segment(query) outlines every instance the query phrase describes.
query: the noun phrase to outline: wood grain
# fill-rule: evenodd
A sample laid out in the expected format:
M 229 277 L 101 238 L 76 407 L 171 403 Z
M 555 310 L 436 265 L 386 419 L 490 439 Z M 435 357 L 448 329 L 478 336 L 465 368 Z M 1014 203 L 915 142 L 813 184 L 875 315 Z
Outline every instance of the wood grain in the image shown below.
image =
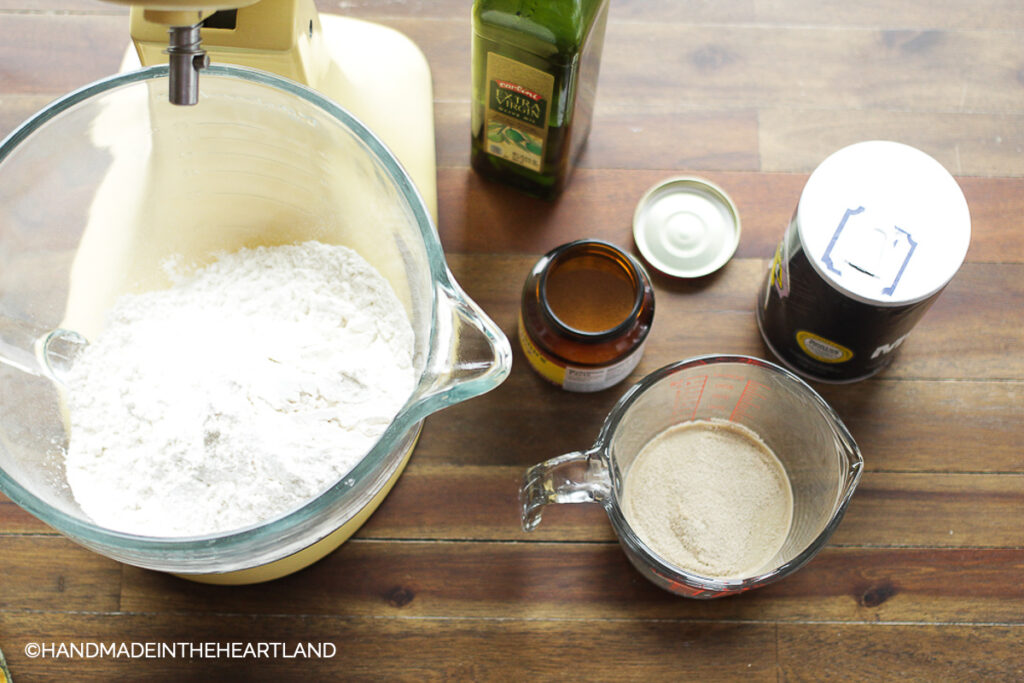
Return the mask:
M 879 376 L 888 379 L 1014 380 L 1024 374 L 1024 356 L 1007 352 L 1019 342 L 1024 323 L 1024 309 L 1015 303 L 1024 299 L 1024 265 L 966 263 L 917 325 L 894 360 Z M 756 326 L 755 305 L 760 285 L 767 272 L 768 260 L 734 258 L 723 270 L 698 282 L 679 282 L 660 277 L 654 277 L 657 310 L 649 342 L 637 376 L 673 361 L 707 353 L 737 353 L 759 356 L 768 355 Z M 453 273 L 467 291 L 510 336 L 514 337 L 521 285 L 537 257 L 488 256 L 465 259 L 449 253 Z M 628 245 L 620 229 L 612 241 L 624 246 Z M 984 335 L 977 335 L 978 328 L 986 331 Z
M 883 0 L 870 0 L 852 5 L 840 0 L 741 0 L 730 3 L 718 3 L 689 0 L 616 0 L 610 7 L 610 22 L 655 24 L 684 23 L 699 25 L 755 24 L 768 28 L 780 25 L 827 26 L 851 28 L 876 28 L 881 25 L 911 28 L 984 29 L 1001 32 L 1024 23 L 1024 10 L 1013 0 L 983 0 L 973 3 L 944 2 L 938 12 L 935 3 L 928 0 L 908 0 L 895 7 Z M 466 0 L 321 0 L 318 4 L 319 10 L 382 21 L 397 18 L 417 17 L 434 20 L 468 16 Z M 105 6 L 92 0 L 60 0 L 60 6 Z M 15 6 L 24 6 L 28 0 L 3 0 Z M 47 5 L 58 4 L 56 0 L 46 0 Z
M 1024 208 L 1024 6 L 1016 0 L 927 0 L 842 2 L 838 0 L 612 0 L 591 137 L 567 192 L 558 203 L 540 202 L 480 179 L 468 169 L 471 25 L 468 0 L 320 0 L 320 10 L 384 23 L 408 34 L 423 49 L 433 73 L 441 240 L 456 279 L 513 340 L 514 367 L 495 391 L 430 416 L 405 475 L 356 537 L 316 565 L 270 585 L 221 589 L 119 564 L 80 548 L 0 494 L 0 642 L 16 680 L 342 679 L 347 680 L 738 680 L 1019 680 L 1024 677 L 1024 535 L 1019 520 L 1024 504 L 1024 353 L 1024 245 L 1019 224 Z M 815 560 L 783 582 L 734 598 L 707 602 L 674 598 L 645 581 L 623 556 L 601 506 L 551 505 L 536 533 L 519 528 L 518 486 L 526 466 L 590 445 L 612 405 L 631 382 L 665 363 L 701 353 L 746 353 L 767 357 L 753 318 L 756 292 L 810 172 L 827 154 L 852 141 L 875 138 L 899 139 L 930 153 L 956 175 L 972 211 L 972 243 L 965 264 L 882 375 L 850 386 L 814 385 L 848 425 L 866 458 L 863 479 L 838 530 Z M 687 283 L 655 275 L 657 319 L 641 364 L 623 385 L 592 395 L 569 395 L 543 382 L 526 364 L 514 338 L 520 286 L 538 255 L 568 240 L 596 236 L 632 249 L 631 225 L 636 203 L 650 186 L 675 174 L 704 176 L 728 191 L 739 209 L 743 235 L 734 259 L 716 275 Z M 116 70 L 128 41 L 125 7 L 94 0 L 0 0 L 0 136 L 58 96 Z M 29 659 L 26 643 L 330 641 L 338 647 L 332 659 Z
M 847 425 L 864 454 L 867 471 L 907 472 L 1024 473 L 1019 447 L 1024 430 L 1018 417 L 1024 382 L 870 380 L 851 387 L 817 386 Z M 515 352 L 512 376 L 491 394 L 448 409 L 428 419 L 416 451 L 417 462 L 458 466 L 475 464 L 528 466 L 548 457 L 588 447 L 594 441 L 606 415 L 629 384 L 567 402 L 557 388 L 547 385 L 529 369 L 520 354 Z M 659 361 L 651 357 L 643 362 L 636 375 L 655 369 Z M 959 440 L 948 439 L 949 424 L 958 424 Z
M 3 39 L 0 43 L 0 64 L 4 65 L 3 95 L 47 95 L 53 98 L 117 71 L 124 50 L 128 42 L 125 16 L 84 15 L 78 16 L 60 15 L 8 14 L 2 16 L 2 31 Z
M 605 621 L 489 619 L 390 619 L 337 616 L 310 618 L 280 615 L 254 619 L 245 615 L 177 616 L 160 615 L 48 613 L 37 615 L 0 613 L 0 628 L 17 647 L 7 656 L 13 673 L 30 679 L 59 680 L 65 678 L 179 680 L 182 670 L 213 678 L 294 679 L 298 670 L 304 679 L 343 675 L 346 680 L 500 680 L 513 671 L 536 680 L 559 680 L 570 666 L 574 678 L 631 680 L 639 677 L 774 680 L 779 676 L 817 680 L 824 677 L 881 678 L 895 672 L 921 680 L 960 680 L 980 674 L 985 680 L 1016 680 L 1022 671 L 1017 653 L 1021 641 L 1022 627 L 1001 625 L 953 626 L 805 624 L 801 625 L 670 620 L 623 622 Z M 254 660 L 206 659 L 29 659 L 20 651 L 23 643 L 132 642 L 130 633 L 146 633 L 150 642 L 187 643 L 281 642 L 292 649 L 300 643 L 335 643 L 335 656 L 329 659 L 276 659 Z
M 847 145 L 867 139 L 897 140 L 926 151 L 956 176 L 1020 176 L 1020 157 L 1024 152 L 1024 117 L 1019 114 L 982 114 L 971 112 L 930 112 L 877 110 L 842 111 L 764 107 L 759 110 L 760 168 L 765 171 L 811 171 L 831 153 Z
M 645 169 L 688 169 L 697 168 L 741 171 L 758 168 L 758 116 L 755 110 L 719 110 L 697 109 L 681 111 L 666 107 L 645 107 L 640 113 L 632 106 L 608 105 L 597 108 L 593 115 L 592 130 L 578 164 L 582 168 Z M 439 167 L 465 168 L 469 162 L 470 145 L 469 102 L 439 102 L 435 107 L 435 126 L 437 134 L 437 162 Z
M 883 0 L 867 0 L 857 3 L 848 3 L 841 0 L 755 0 L 755 13 L 758 20 L 767 23 L 818 25 L 873 28 L 881 25 L 922 29 L 932 28 L 987 29 L 997 32 L 1005 32 L 1024 25 L 1024 8 L 1014 0 L 981 0 L 976 3 L 943 2 L 940 6 L 928 0 L 912 0 L 893 5 Z
M 50 527 L 14 503 L 5 495 L 0 492 L 0 534 L 57 534 Z
M 468 169 L 439 169 L 438 191 L 441 239 L 450 260 L 459 253 L 528 253 L 537 256 L 562 243 L 582 237 L 602 238 L 632 249 L 632 222 L 637 203 L 649 188 L 671 176 L 688 174 L 684 169 L 641 170 L 577 169 L 571 181 L 571 190 L 556 204 L 526 197 L 505 186 L 483 180 Z M 734 258 L 771 258 L 789 223 L 807 179 L 806 174 L 702 171 L 698 175 L 720 186 L 736 204 L 741 223 L 741 238 Z M 1019 215 L 1024 215 L 1024 179 L 1012 178 L 980 179 L 961 177 L 960 182 L 972 214 L 972 239 L 967 258 L 970 262 L 1024 263 L 1024 249 L 1017 235 Z M 673 283 L 680 288 L 706 289 L 714 278 Z
M 1024 568 L 1024 549 L 992 550 L 981 560 L 975 551 L 954 549 L 898 549 L 826 548 L 811 563 L 789 578 L 743 597 L 706 601 L 672 599 L 640 577 L 614 543 L 515 543 L 419 542 L 397 543 L 359 540 L 347 544 L 318 565 L 274 585 L 290 595 L 290 612 L 308 615 L 342 614 L 429 618 L 484 617 L 500 614 L 507 618 L 556 619 L 570 614 L 577 619 L 614 620 L 681 619 L 800 622 L 810 620 L 886 623 L 1024 623 L 1024 588 L 1010 578 Z M 202 614 L 231 613 L 273 613 L 278 605 L 258 599 L 265 587 L 241 587 L 229 591 L 146 570 L 125 568 L 121 609 L 128 612 L 160 612 Z
M 979 474 L 866 472 L 843 521 L 832 540 L 839 545 L 889 547 L 1024 548 L 1024 532 L 1016 522 L 1016 512 L 1024 502 L 1024 474 Z M 508 466 L 440 465 L 421 463 L 415 457 L 391 494 L 357 535 L 369 539 L 390 539 L 611 541 L 615 538 L 601 508 L 597 505 L 555 506 L 545 511 L 545 523 L 529 536 L 520 531 L 518 489 L 525 468 Z M 24 525 L 41 536 L 56 533 L 38 522 Z M 461 512 L 453 518 L 445 506 L 450 500 Z M 560 451 L 538 453 L 537 461 L 558 455 Z M 18 527 L 12 523 L 0 532 L 6 534 L 17 533 Z
M 0 611 L 39 610 L 113 611 L 120 607 L 122 566 L 112 560 L 100 556 L 60 537 L 0 533 L 0 557 L 4 558 L 4 580 L 0 587 Z
M 780 625 L 778 635 L 779 677 L 788 680 L 822 680 L 836 678 L 859 680 L 882 680 L 896 677 L 914 680 L 947 681 L 977 680 L 996 681 L 1018 681 L 1024 673 L 1019 653 L 1024 634 L 1020 628 L 995 624 L 968 628 L 951 626 L 881 627 L 866 625 L 822 625 L 808 629 Z
M 1020 154 L 1024 90 L 1015 71 L 997 66 L 1024 58 L 1019 44 L 1008 31 L 949 28 L 870 30 L 855 25 L 748 24 L 699 16 L 651 23 L 640 19 L 613 20 L 608 33 L 590 149 L 581 161 L 585 167 L 793 171 L 810 172 L 826 155 L 846 143 L 875 137 L 896 138 L 922 147 L 959 175 L 1020 175 L 1013 159 Z M 8 64 L 6 92 L 55 96 L 115 71 L 128 41 L 124 17 L 112 6 L 71 1 L 59 9 L 76 14 L 40 14 L 40 9 L 8 14 L 4 23 L 11 36 L 0 46 L 0 60 Z M 417 12 L 418 3 L 394 3 L 385 8 L 345 7 L 355 17 L 373 9 L 380 21 L 402 31 L 424 48 L 434 76 L 440 165 L 467 164 L 470 16 L 451 7 Z M 23 112 L 24 103 L 12 110 L 0 101 L 0 123 L 10 128 Z M 622 10 L 627 17 L 637 14 L 636 3 Z
M 433 681 L 456 680 L 505 680 L 511 672 L 533 680 L 556 680 L 569 674 L 583 679 L 693 676 L 698 674 L 724 680 L 742 675 L 761 680 L 775 680 L 775 625 L 762 624 L 684 622 L 635 622 L 628 630 L 616 621 L 577 622 L 567 615 L 565 620 L 448 619 L 432 620 L 337 616 L 313 617 L 282 615 L 258 617 L 234 614 L 202 616 L 180 615 L 44 613 L 35 616 L 0 612 L 0 631 L 13 646 L 7 656 L 13 675 L 28 679 L 59 680 L 75 677 L 93 680 L 179 680 L 183 672 L 214 680 L 284 680 L 313 679 Z M 336 655 L 329 659 L 264 659 L 260 660 L 194 659 L 183 661 L 160 659 L 29 660 L 21 651 L 25 642 L 133 642 L 133 634 L 146 634 L 146 642 L 188 643 L 281 642 L 293 648 L 299 643 L 335 643 Z M 567 627 L 574 635 L 566 638 Z
M 784 25 L 718 25 L 713 28 L 682 22 L 635 23 L 626 21 L 612 24 L 606 33 L 599 85 L 600 104 L 658 104 L 684 107 L 693 102 L 740 107 L 786 104 L 835 109 L 875 108 L 1000 113 L 1019 113 L 1024 96 L 1013 70 L 1000 66 L 1021 53 L 1010 35 L 997 31 L 897 28 L 874 29 Z M 390 17 L 384 22 L 405 33 L 422 46 L 434 70 L 435 94 L 440 101 L 468 100 L 469 59 L 451 59 L 454 54 L 468 55 L 471 30 L 468 12 L 457 19 L 435 20 Z M 970 87 L 975 80 L 984 83 L 984 87 Z
M 1024 531 L 1016 521 L 1016 512 L 1024 502 L 1024 474 L 970 474 L 865 472 L 845 517 L 831 541 L 839 545 L 885 547 L 1024 548 Z M 370 539 L 393 539 L 610 541 L 615 537 L 599 505 L 562 505 L 545 508 L 545 522 L 529 536 L 518 528 L 519 512 L 518 489 L 524 470 L 506 466 L 441 466 L 419 463 L 415 457 L 393 491 L 358 535 Z M 441 500 L 456 502 L 461 513 L 454 519 L 441 507 L 430 507 Z

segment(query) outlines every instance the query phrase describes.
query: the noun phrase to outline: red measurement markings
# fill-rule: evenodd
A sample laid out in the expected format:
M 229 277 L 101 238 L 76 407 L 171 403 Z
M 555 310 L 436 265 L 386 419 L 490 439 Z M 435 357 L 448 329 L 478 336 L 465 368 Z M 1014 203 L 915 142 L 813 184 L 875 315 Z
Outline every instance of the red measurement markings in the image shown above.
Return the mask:
M 748 408 L 754 406 L 767 397 L 767 386 L 749 379 L 740 394 L 730 415 L 729 420 L 735 421 L 744 416 Z
M 672 380 L 671 385 L 676 388 L 673 409 L 673 415 L 678 420 L 686 416 L 690 420 L 695 419 L 699 407 L 708 381 L 707 375 L 693 378 Z
M 729 413 L 733 409 L 737 394 L 745 380 L 744 377 L 725 374 L 720 374 L 712 376 L 706 406 L 714 415 L 723 415 Z

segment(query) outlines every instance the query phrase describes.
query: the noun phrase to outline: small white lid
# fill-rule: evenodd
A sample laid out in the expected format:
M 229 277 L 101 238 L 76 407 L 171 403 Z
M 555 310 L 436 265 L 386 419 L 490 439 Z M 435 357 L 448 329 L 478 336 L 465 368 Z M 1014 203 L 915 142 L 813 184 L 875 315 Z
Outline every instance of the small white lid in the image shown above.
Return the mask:
M 648 190 L 638 204 L 634 215 L 633 230 L 635 243 L 646 261 L 660 272 L 676 277 L 695 278 L 710 274 L 725 264 L 735 252 L 740 238 L 740 220 L 735 205 L 722 189 L 705 180 L 692 177 L 677 177 L 661 182 Z
M 970 214 L 963 192 L 951 174 L 932 157 L 908 145 L 889 141 L 867 141 L 848 146 L 827 157 L 811 175 L 801 194 L 797 215 L 799 235 L 809 259 L 820 275 L 849 297 L 876 305 L 900 305 L 924 300 L 943 288 L 958 270 L 967 253 L 970 239 Z

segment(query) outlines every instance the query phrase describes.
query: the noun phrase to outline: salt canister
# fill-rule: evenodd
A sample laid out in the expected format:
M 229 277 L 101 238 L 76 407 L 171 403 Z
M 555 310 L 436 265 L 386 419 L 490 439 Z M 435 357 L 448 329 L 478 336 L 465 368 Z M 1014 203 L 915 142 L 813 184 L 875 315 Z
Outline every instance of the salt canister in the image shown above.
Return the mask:
M 951 174 L 929 155 L 905 144 L 887 141 L 870 141 L 849 145 L 826 158 L 809 177 L 790 224 L 778 248 L 759 293 L 756 309 L 761 336 L 774 354 L 791 369 L 811 379 L 827 382 L 852 382 L 872 376 L 887 365 L 911 331 L 958 270 L 967 253 L 970 239 L 970 215 L 963 192 Z

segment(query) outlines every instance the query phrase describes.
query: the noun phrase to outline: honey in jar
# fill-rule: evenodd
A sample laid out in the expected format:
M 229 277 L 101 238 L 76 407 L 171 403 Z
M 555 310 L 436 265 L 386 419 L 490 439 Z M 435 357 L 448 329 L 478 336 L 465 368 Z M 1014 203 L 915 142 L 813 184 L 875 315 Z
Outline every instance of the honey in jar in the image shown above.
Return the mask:
M 639 363 L 654 315 L 654 293 L 647 273 L 639 262 L 612 244 L 596 240 L 580 240 L 554 248 L 536 263 L 524 285 L 519 323 L 519 340 L 529 363 L 540 375 L 569 391 L 590 392 L 603 390 L 625 379 Z

